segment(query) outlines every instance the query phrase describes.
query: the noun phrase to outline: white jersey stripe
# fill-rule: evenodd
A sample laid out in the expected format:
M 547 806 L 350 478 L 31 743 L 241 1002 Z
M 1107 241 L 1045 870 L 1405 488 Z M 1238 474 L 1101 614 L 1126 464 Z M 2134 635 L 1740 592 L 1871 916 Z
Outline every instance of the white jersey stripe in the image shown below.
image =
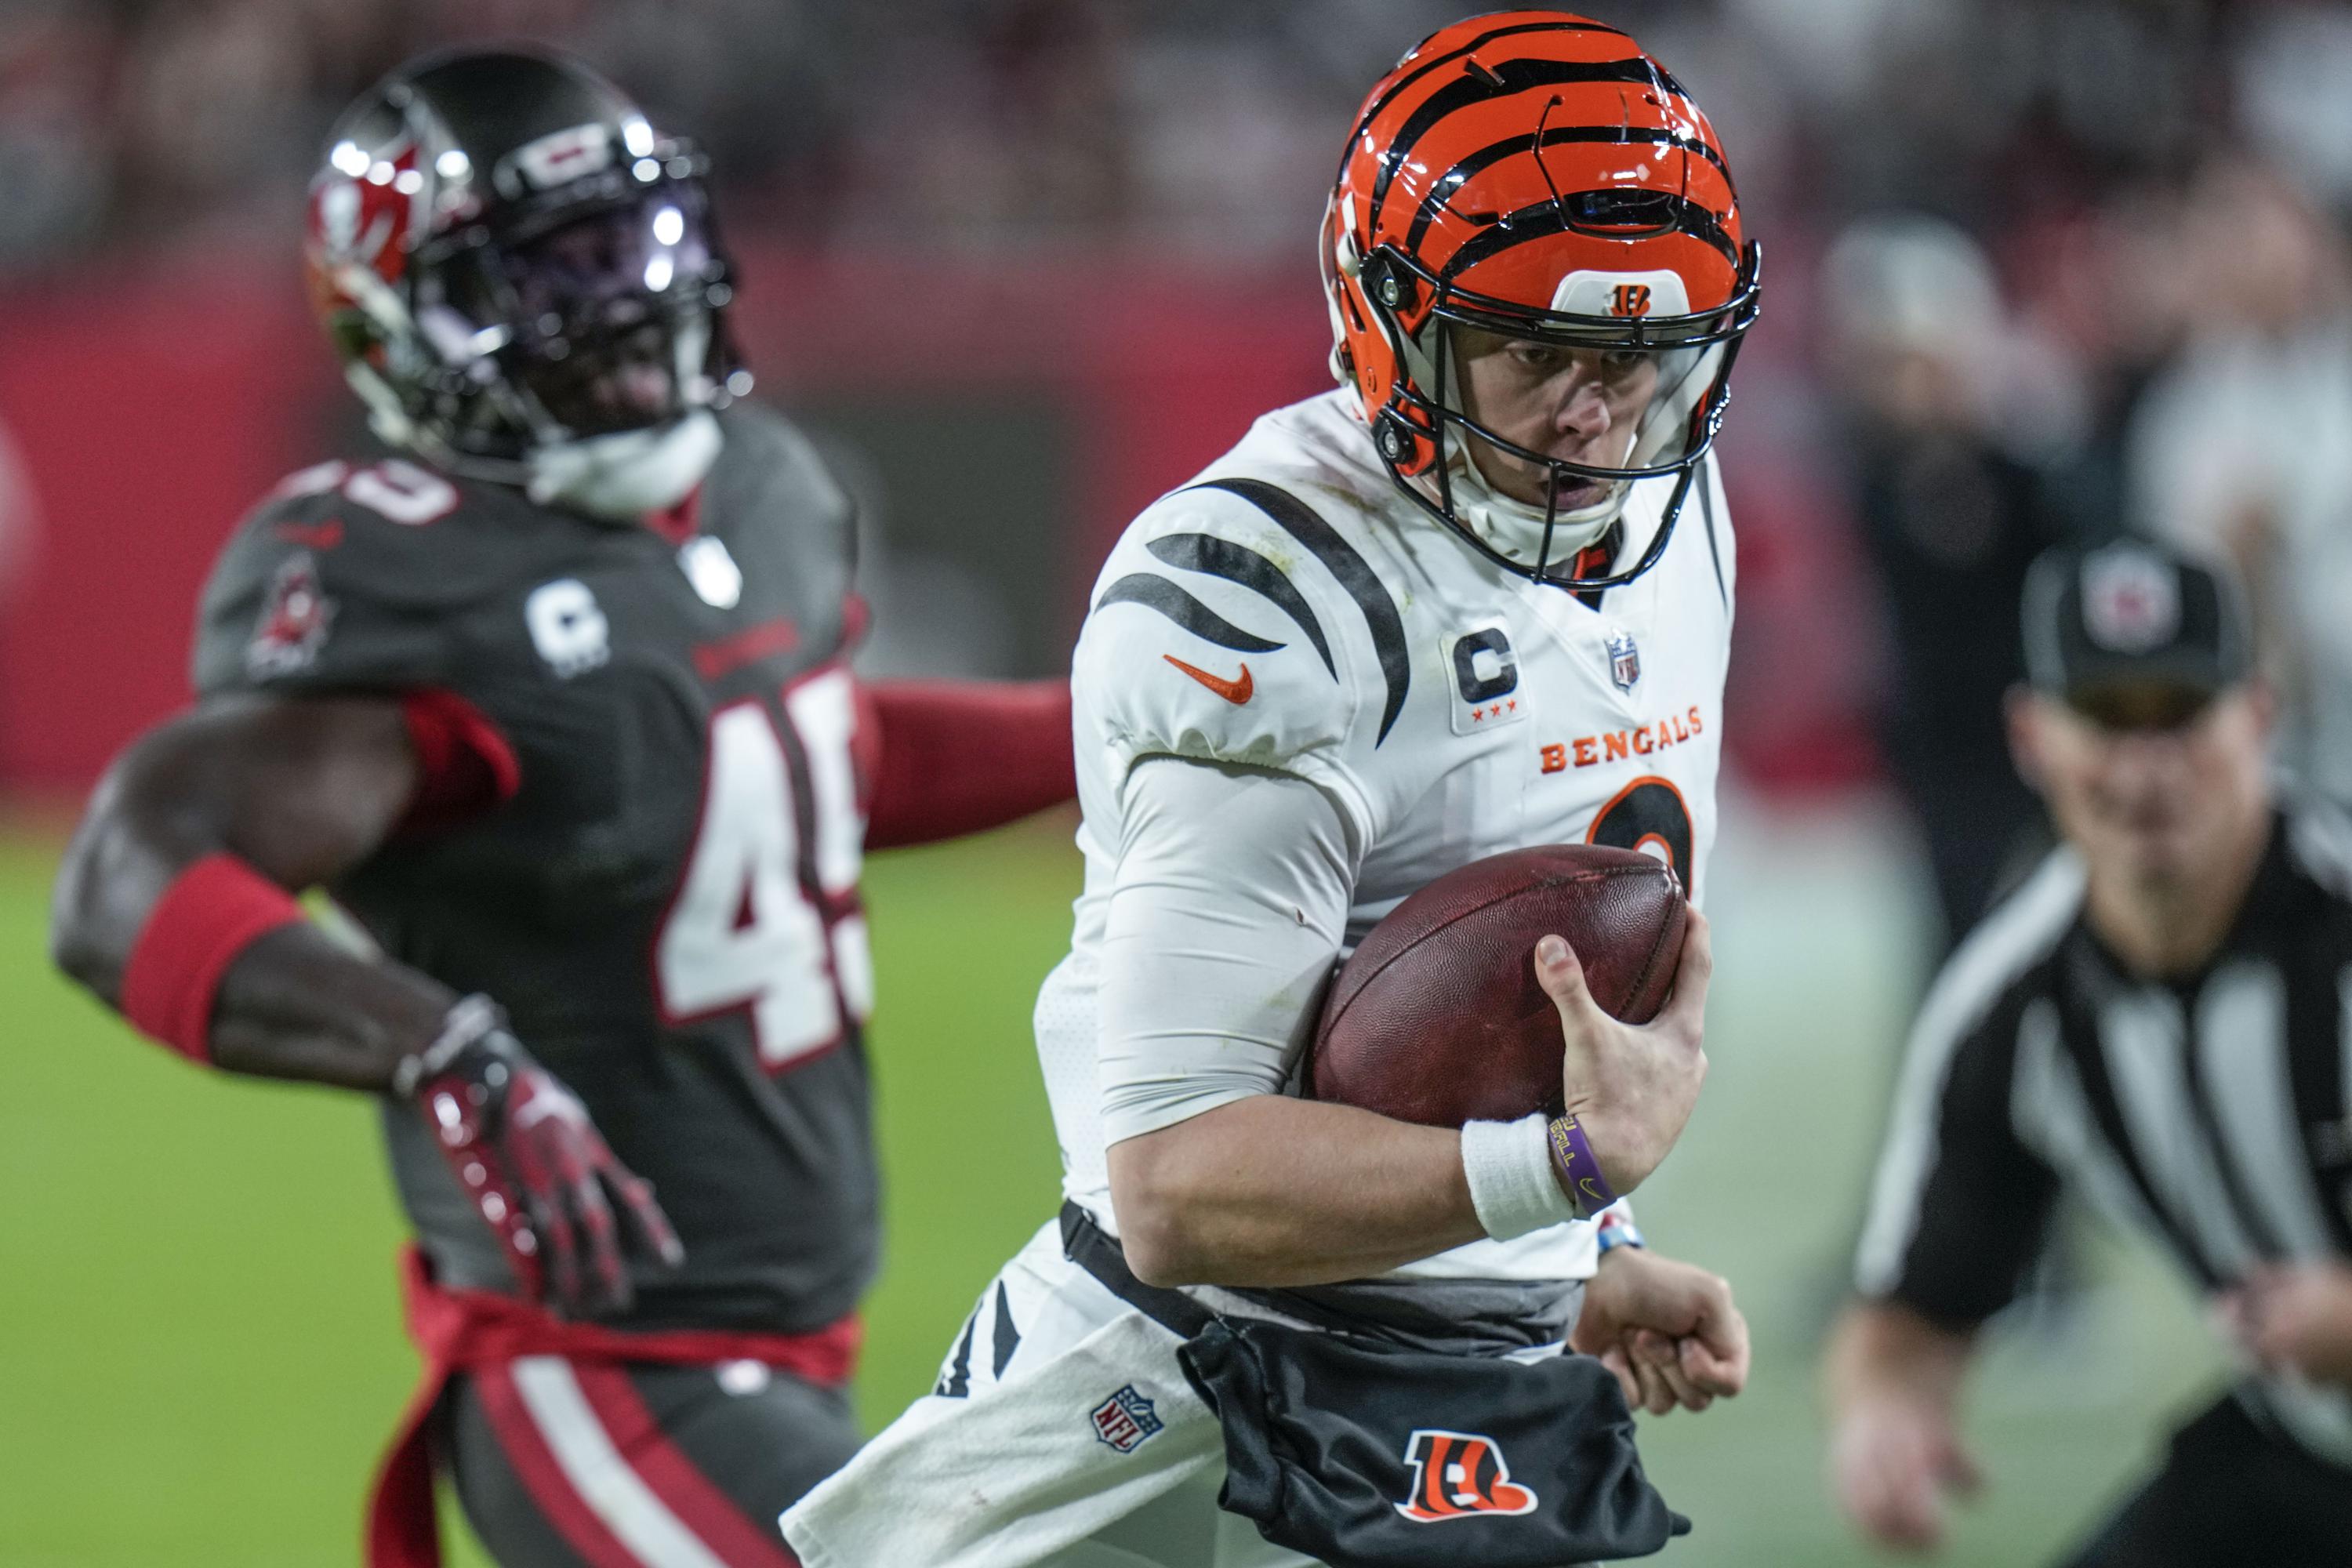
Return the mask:
M 2137 1184 L 2099 1131 L 2076 1065 L 2063 1047 L 2058 1008 L 2046 995 L 2028 1005 L 2021 1022 L 2011 1102 L 2011 1120 L 2021 1142 L 2056 1171 L 2075 1174 L 2105 1213 L 2126 1216 L 2148 1235 L 2163 1234 Z
M 2333 1252 L 2332 1245 L 2318 1212 L 2303 1141 L 2297 1127 L 2288 1074 L 2284 980 L 2275 966 L 2264 961 L 2230 963 L 2210 980 L 2199 998 L 2196 1035 L 2202 1093 L 2212 1107 L 2224 1147 L 2246 1186 L 2248 1197 L 2276 1240 L 2296 1258 L 2323 1258 Z
M 568 1362 L 561 1356 L 533 1356 L 516 1359 L 509 1368 L 517 1391 L 564 1476 L 593 1512 L 646 1568 L 728 1568 L 724 1562 L 669 1509 L 620 1454 L 590 1405 Z
M 2240 1277 L 2258 1254 L 2213 1163 L 2214 1155 L 2188 1094 L 2184 1054 L 2191 1049 L 2184 1011 L 2169 993 L 2134 989 L 2108 999 L 2097 1010 L 2097 1041 L 2129 1142 L 2178 1235 L 2190 1239 L 2209 1268 L 2226 1278 Z
M 1884 1295 L 1896 1285 L 1904 1256 L 1918 1226 L 1925 1189 L 1937 1155 L 1937 1124 L 1946 1080 L 1957 1049 L 2015 980 L 2048 954 L 2073 923 L 2084 891 L 2080 864 L 2070 852 L 2053 854 L 2032 878 L 1963 942 L 1932 989 L 1911 1034 L 1856 1263 L 1857 1287 L 1864 1295 Z

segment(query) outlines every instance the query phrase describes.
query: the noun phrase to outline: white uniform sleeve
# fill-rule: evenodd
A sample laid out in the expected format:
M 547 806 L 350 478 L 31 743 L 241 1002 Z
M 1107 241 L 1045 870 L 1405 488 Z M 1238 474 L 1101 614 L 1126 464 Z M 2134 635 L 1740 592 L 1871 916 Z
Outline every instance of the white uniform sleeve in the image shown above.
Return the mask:
M 1402 631 L 1377 636 L 1364 600 L 1373 601 L 1383 626 L 1394 616 L 1393 599 L 1364 573 L 1352 588 L 1261 508 L 1225 490 L 1196 487 L 1162 499 L 1133 523 L 1106 563 L 1075 653 L 1073 683 L 1079 742 L 1101 747 L 1107 776 L 1118 782 L 1146 757 L 1172 756 L 1278 771 L 1309 780 L 1338 802 L 1358 837 L 1371 837 L 1379 819 L 1360 764 L 1390 724 L 1405 689 Z
M 1311 1036 L 1323 988 L 1338 955 L 1362 851 L 1343 812 L 1321 787 L 1292 774 L 1162 756 L 1139 763 L 1128 781 L 1104 944 L 1098 1086 L 1106 1143 L 1117 1143 L 1250 1096 L 1280 1091 Z

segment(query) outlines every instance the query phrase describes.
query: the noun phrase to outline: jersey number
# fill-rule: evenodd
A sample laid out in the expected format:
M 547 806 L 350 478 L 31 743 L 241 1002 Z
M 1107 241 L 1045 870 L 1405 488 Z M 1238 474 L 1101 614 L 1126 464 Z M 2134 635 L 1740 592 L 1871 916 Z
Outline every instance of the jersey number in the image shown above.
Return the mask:
M 1649 853 L 1666 862 L 1682 880 L 1686 897 L 1692 892 L 1694 829 L 1685 801 L 1673 783 L 1653 774 L 1634 780 L 1601 808 L 1587 834 L 1587 842 Z
M 355 471 L 345 462 L 331 461 L 299 471 L 280 483 L 272 499 L 292 498 L 339 489 L 348 500 L 397 524 L 422 527 L 449 514 L 458 504 L 461 496 L 448 481 L 423 468 L 394 458 Z
M 863 1024 L 871 1013 L 873 983 L 866 923 L 855 902 L 865 826 L 858 813 L 850 746 L 856 718 L 851 679 L 836 669 L 791 689 L 782 698 L 781 727 L 766 704 L 751 700 L 722 709 L 711 721 L 702 816 L 688 868 L 656 941 L 655 968 L 662 1009 L 673 1023 L 744 1008 L 752 1022 L 760 1061 L 772 1072 L 839 1042 L 850 1023 Z M 796 810 L 794 750 L 806 782 L 806 813 Z

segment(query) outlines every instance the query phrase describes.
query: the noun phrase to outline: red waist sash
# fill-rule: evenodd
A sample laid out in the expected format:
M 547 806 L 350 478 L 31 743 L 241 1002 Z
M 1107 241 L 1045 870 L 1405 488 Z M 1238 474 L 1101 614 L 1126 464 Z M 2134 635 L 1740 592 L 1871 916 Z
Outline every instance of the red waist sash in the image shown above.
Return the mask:
M 368 1509 L 365 1562 L 369 1568 L 441 1568 L 425 1423 L 453 1373 L 532 1355 L 558 1355 L 578 1361 L 695 1365 L 748 1359 L 829 1387 L 846 1382 L 854 1367 L 862 1329 L 854 1313 L 810 1333 L 786 1334 L 695 1330 L 635 1331 L 560 1319 L 536 1305 L 493 1292 L 445 1288 L 433 1279 L 422 1252 L 411 1245 L 401 1255 L 404 1321 L 424 1359 L 424 1377 L 410 1400 L 374 1483 Z

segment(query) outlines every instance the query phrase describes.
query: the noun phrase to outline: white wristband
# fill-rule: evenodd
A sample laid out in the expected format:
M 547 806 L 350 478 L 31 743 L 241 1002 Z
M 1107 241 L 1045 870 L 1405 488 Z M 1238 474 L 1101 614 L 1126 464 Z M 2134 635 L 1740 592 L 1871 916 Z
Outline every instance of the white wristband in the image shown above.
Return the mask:
M 1494 1239 L 1507 1240 L 1579 1217 L 1578 1209 L 1555 1175 L 1545 1116 L 1538 1112 L 1511 1122 L 1472 1121 L 1461 1128 L 1462 1159 L 1474 1206 L 1484 1230 Z

